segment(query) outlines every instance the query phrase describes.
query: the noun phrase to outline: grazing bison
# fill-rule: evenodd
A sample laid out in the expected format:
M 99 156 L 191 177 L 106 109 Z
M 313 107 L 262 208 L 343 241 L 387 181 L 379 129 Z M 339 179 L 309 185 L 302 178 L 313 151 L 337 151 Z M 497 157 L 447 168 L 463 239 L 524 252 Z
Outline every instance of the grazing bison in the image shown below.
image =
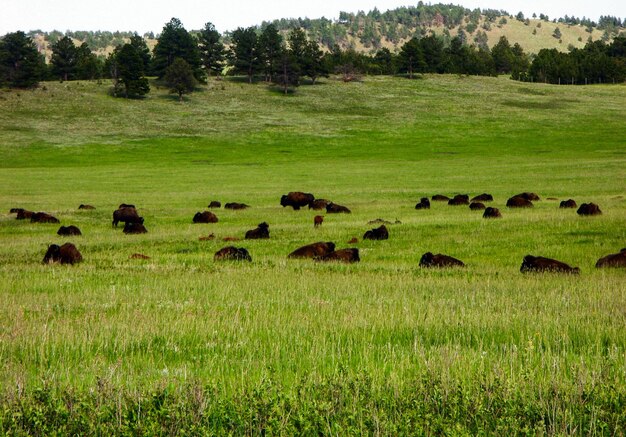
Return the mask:
M 78 209 L 83 210 L 95 210 L 96 208 L 94 206 L 86 204 L 83 204 L 79 205 Z
M 444 195 L 436 194 L 431 197 L 431 200 L 436 201 L 449 201 L 450 199 L 449 197 Z
M 577 203 L 572 199 L 568 199 L 568 200 L 560 202 L 559 208 L 577 208 Z
M 17 210 L 17 214 L 16 219 L 18 220 L 31 219 L 34 213 L 35 212 L 31 211 L 25 210 L 20 208 L 20 209 Z
M 594 203 L 584 203 L 578 208 L 577 213 L 579 215 L 601 215 L 602 213 L 598 205 Z
M 123 231 L 126 234 L 140 234 L 147 233 L 147 229 L 145 227 L 142 223 L 126 222 Z
M 468 205 L 469 203 L 469 195 L 464 195 L 458 194 L 448 201 L 448 205 L 456 206 L 461 205 Z
M 221 202 L 213 200 L 209 203 L 208 208 L 221 208 Z
M 537 257 L 530 255 L 524 256 L 524 258 L 519 271 L 523 273 L 532 272 L 557 272 L 577 274 L 581 271 L 578 267 L 573 268 L 563 262 L 548 258 L 542 257 Z
M 324 210 L 330 201 L 329 201 L 325 199 L 314 199 L 313 201 L 309 203 L 308 207 L 309 209 L 318 210 Z
M 49 246 L 45 255 L 43 259 L 43 263 L 50 263 L 71 264 L 77 263 L 83 260 L 82 256 L 74 244 L 70 243 L 66 243 L 61 246 L 54 244 Z
M 618 253 L 614 254 L 610 254 L 598 260 L 595 266 L 596 268 L 615 267 L 626 267 L 626 248 L 624 248 Z
M 387 240 L 389 237 L 388 229 L 385 225 L 381 225 L 380 227 L 370 230 L 366 231 L 363 237 L 364 241 L 365 239 L 374 240 Z
M 207 211 L 203 211 L 205 212 L 198 212 L 194 215 L 193 219 L 193 223 L 216 223 L 218 222 L 218 218 L 214 213 Z
M 348 248 L 334 251 L 322 257 L 315 259 L 318 261 L 335 261 L 349 263 L 354 263 L 360 261 L 359 250 L 358 248 Z
M 226 203 L 224 207 L 226 209 L 237 210 L 241 210 L 249 208 L 249 205 L 243 203 L 231 202 L 230 203 Z
M 61 226 L 57 232 L 57 235 L 64 236 L 78 236 L 82 235 L 82 234 L 79 228 L 73 225 L 69 225 L 71 226 Z
M 322 225 L 324 218 L 323 216 L 317 215 L 314 218 L 313 223 L 314 221 L 314 227 L 318 227 Z
M 256 229 L 248 230 L 245 234 L 245 239 L 266 239 L 270 238 L 269 231 L 269 224 L 263 222 L 258 225 Z
M 298 192 L 290 192 L 286 195 L 282 195 L 281 198 L 280 203 L 282 207 L 291 206 L 295 210 L 299 210 L 301 207 L 309 205 L 315 200 L 314 195 L 310 193 Z
M 131 206 L 126 206 L 128 207 L 123 207 L 113 212 L 112 226 L 117 227 L 119 222 L 128 223 L 136 223 L 143 224 L 144 219 L 138 215 L 137 210 Z
M 493 201 L 493 197 L 492 195 L 487 193 L 483 193 L 472 198 L 471 201 L 472 202 L 488 202 Z
M 428 198 L 426 197 L 424 197 L 420 199 L 420 202 L 415 205 L 415 209 L 419 210 L 420 209 L 430 209 L 430 202 Z
M 439 268 L 450 267 L 463 267 L 466 265 L 461 261 L 448 255 L 440 254 L 433 254 L 430 252 L 426 252 L 428 253 L 423 254 L 420 260 L 419 265 L 421 267 L 435 267 Z
M 517 196 L 513 196 L 507 200 L 506 206 L 510 208 L 529 208 L 534 206 L 532 202 L 529 200 L 523 197 Z
M 538 201 L 541 199 L 540 198 L 536 193 L 530 192 L 522 192 L 524 193 L 520 193 L 512 197 L 520 197 L 530 201 Z
M 334 251 L 336 245 L 332 242 L 318 242 L 303 246 L 295 250 L 288 255 L 288 258 L 320 258 L 325 256 Z
M 350 209 L 344 206 L 330 202 L 330 203 L 327 204 L 326 209 L 327 213 L 351 213 Z
M 470 210 L 482 210 L 486 209 L 486 207 L 483 203 L 479 202 L 471 202 L 469 206 Z
M 216 252 L 214 256 L 215 261 L 227 260 L 238 261 L 253 261 L 248 251 L 244 248 L 237 248 L 233 246 L 229 246 L 221 249 Z
M 483 218 L 502 218 L 499 208 L 487 207 L 484 212 L 483 214 Z
M 47 213 L 43 212 L 36 212 L 38 213 L 33 213 L 31 217 L 31 222 L 36 223 L 60 223 L 60 221 L 55 217 Z

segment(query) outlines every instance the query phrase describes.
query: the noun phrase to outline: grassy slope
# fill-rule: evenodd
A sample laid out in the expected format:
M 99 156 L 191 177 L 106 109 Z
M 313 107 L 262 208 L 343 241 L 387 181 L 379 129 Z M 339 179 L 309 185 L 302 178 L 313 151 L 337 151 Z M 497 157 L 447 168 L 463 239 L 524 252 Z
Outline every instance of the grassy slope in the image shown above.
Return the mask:
M 4 392 L 15 396 L 14 387 L 73 387 L 79 394 L 103 385 L 124 391 L 133 400 L 169 383 L 217 384 L 218 398 L 227 398 L 269 377 L 291 394 L 294 382 L 309 378 L 325 380 L 340 371 L 338 386 L 349 393 L 348 382 L 363 374 L 374 381 L 372 399 L 385 399 L 385 389 L 406 390 L 425 372 L 440 381 L 445 406 L 458 383 L 470 391 L 470 405 L 484 384 L 499 384 L 500 402 L 515 395 L 522 405 L 537 403 L 540 417 L 551 414 L 563 428 L 600 421 L 606 408 L 590 401 L 598 414 L 582 420 L 585 402 L 576 397 L 580 389 L 605 396 L 624 392 L 626 295 L 624 272 L 592 269 L 597 258 L 625 246 L 626 201 L 623 103 L 626 91 L 622 86 L 566 87 L 515 83 L 503 78 L 427 76 L 419 80 L 368 78 L 362 83 L 346 84 L 332 80 L 287 97 L 259 86 L 226 81 L 212 83 L 182 104 L 157 89 L 144 101 L 115 100 L 106 95 L 106 86 L 91 83 L 47 84 L 45 90 L 0 93 L 0 210 L 5 211 L 0 219 L 0 357 Z M 437 193 L 493 193 L 500 208 L 511 194 L 527 190 L 546 196 L 598 202 L 605 215 L 585 220 L 545 199 L 530 211 L 504 211 L 504 219 L 488 223 L 466 208 L 435 204 L 430 211 L 414 211 L 418 198 Z M 300 245 L 318 240 L 344 242 L 370 228 L 366 221 L 380 217 L 404 222 L 390 228 L 390 241 L 360 243 L 362 263 L 351 266 L 286 261 L 285 255 Z M 56 226 L 20 223 L 6 213 L 15 206 L 47 211 L 83 229 L 84 237 L 72 238 L 86 258 L 79 267 L 40 265 L 47 244 L 69 240 L 55 236 Z M 272 240 L 243 242 L 253 255 L 252 265 L 216 265 L 211 258 L 223 241 L 198 242 L 199 235 L 239 236 L 262 220 L 269 221 Z M 352 207 L 352 216 L 329 216 L 319 231 L 310 226 L 314 212 L 281 209 L 278 197 L 290 190 L 308 191 Z M 582 268 L 581 277 L 518 274 L 519 264 L 527 252 L 561 259 Z M 126 236 L 109 228 L 110 213 L 120 201 L 138 204 L 150 233 L 144 236 Z M 190 218 L 212 200 L 249 202 L 254 208 L 241 212 L 218 211 L 220 224 L 192 226 Z M 431 272 L 416 267 L 423 251 L 450 253 L 469 264 L 466 270 Z M 147 262 L 127 259 L 135 251 L 152 256 Z M 75 210 L 80 202 L 98 206 L 93 212 Z M 549 408 L 542 398 L 550 393 L 559 393 Z

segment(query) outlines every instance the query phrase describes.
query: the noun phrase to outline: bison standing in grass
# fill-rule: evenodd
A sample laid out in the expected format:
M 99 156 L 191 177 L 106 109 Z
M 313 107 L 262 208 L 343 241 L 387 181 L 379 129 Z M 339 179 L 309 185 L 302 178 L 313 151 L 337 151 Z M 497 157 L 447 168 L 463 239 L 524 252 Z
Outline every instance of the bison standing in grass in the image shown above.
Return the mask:
M 132 206 L 122 206 L 113 212 L 112 226 L 117 227 L 119 222 L 128 223 L 137 223 L 142 224 L 144 223 L 144 219 L 138 215 L 137 210 Z
M 286 195 L 281 196 L 280 203 L 282 207 L 291 206 L 294 210 L 298 210 L 302 207 L 309 205 L 314 201 L 314 195 L 310 193 L 298 192 L 290 192 Z
M 70 243 L 66 243 L 61 246 L 54 244 L 49 246 L 45 255 L 42 262 L 46 264 L 50 263 L 71 264 L 77 263 L 82 261 L 82 256 L 74 244 Z
M 553 259 L 542 257 L 537 257 L 530 255 L 524 256 L 524 258 L 519 271 L 523 273 L 534 272 L 555 272 L 577 274 L 581 271 L 578 267 L 573 268 L 565 263 Z

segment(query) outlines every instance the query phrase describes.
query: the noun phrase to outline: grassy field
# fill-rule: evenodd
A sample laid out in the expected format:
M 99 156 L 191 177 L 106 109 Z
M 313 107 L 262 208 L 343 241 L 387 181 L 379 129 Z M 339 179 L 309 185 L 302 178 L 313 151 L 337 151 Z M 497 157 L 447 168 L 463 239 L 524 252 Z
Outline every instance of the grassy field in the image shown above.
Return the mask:
M 347 84 L 331 79 L 286 97 L 260 84 L 251 86 L 234 80 L 213 82 L 181 103 L 156 86 L 145 100 L 127 101 L 107 96 L 107 83 L 49 83 L 35 91 L 0 91 L 0 429 L 3 433 L 60 434 L 226 434 L 623 434 L 626 424 L 626 271 L 594 269 L 596 259 L 626 246 L 625 86 L 562 87 L 514 82 L 504 78 L 425 76 L 417 80 L 367 77 L 363 82 Z M 420 196 L 492 193 L 504 219 L 486 222 L 479 212 L 434 202 L 428 212 L 413 209 Z M 352 215 L 327 215 L 321 229 L 312 228 L 313 211 L 282 209 L 279 196 L 298 189 L 351 207 Z M 286 259 L 294 248 L 316 241 L 335 241 L 338 247 L 359 247 L 362 262 L 351 266 Z M 227 236 L 239 237 L 262 221 L 270 223 L 271 240 L 236 242 L 250 251 L 253 263 L 214 263 L 213 256 Z M 581 268 L 580 276 L 518 273 L 525 254 L 552 257 Z M 136 204 L 150 233 L 133 237 L 111 227 L 111 212 L 122 202 Z M 18 221 L 8 212 L 13 206 L 50 213 L 82 230 L 83 237 L 57 237 L 58 226 Z M 85 260 L 77 266 L 41 265 L 48 244 L 74 241 Z M 193 225 L 190 219 L 213 200 L 245 202 L 253 207 L 244 211 L 217 210 L 219 224 Z M 426 251 L 449 254 L 466 262 L 467 268 L 431 271 L 417 266 Z M 360 241 L 371 219 L 397 220 L 387 241 Z M 548 197 L 598 203 L 604 215 L 584 219 Z M 523 191 L 537 192 L 543 199 L 531 210 L 506 210 L 506 198 Z M 78 211 L 81 202 L 95 205 L 96 211 Z M 128 259 L 133 252 L 148 255 L 148 260 Z M 213 241 L 198 241 L 212 232 Z

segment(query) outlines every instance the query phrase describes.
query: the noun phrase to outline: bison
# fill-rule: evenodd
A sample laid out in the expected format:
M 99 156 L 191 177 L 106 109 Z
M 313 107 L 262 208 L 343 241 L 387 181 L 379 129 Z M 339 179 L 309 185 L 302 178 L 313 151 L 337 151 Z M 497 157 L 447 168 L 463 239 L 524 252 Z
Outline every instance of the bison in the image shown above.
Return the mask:
M 11 208 L 9 213 L 12 214 L 16 214 L 23 211 L 25 210 L 22 208 Z
M 96 208 L 94 206 L 86 204 L 80 204 L 78 208 L 80 210 L 95 210 Z
M 81 262 L 83 259 L 81 254 L 74 244 L 68 242 L 61 246 L 54 244 L 49 246 L 42 262 L 45 264 L 51 263 L 70 264 Z
M 329 201 L 325 199 L 314 199 L 313 201 L 309 203 L 308 207 L 309 209 L 318 210 L 324 210 L 330 201 Z
M 330 253 L 322 257 L 315 259 L 318 261 L 335 261 L 349 263 L 354 263 L 360 261 L 359 250 L 358 248 L 347 248 L 330 252 Z
M 317 242 L 307 245 L 303 246 L 295 250 L 288 255 L 288 258 L 319 258 L 323 257 L 327 255 L 335 250 L 335 244 L 332 242 Z
M 137 223 L 142 224 L 144 223 L 144 219 L 138 215 L 137 211 L 134 207 L 130 206 L 126 206 L 118 209 L 113 212 L 112 226 L 117 227 L 119 222 L 128 223 Z
M 450 256 L 442 254 L 432 254 L 431 251 L 423 254 L 420 260 L 419 265 L 421 267 L 435 267 L 439 268 L 450 267 L 464 267 L 465 265 L 462 261 Z
M 513 196 L 507 200 L 506 206 L 510 208 L 529 208 L 534 206 L 532 202 L 529 200 L 523 197 L 517 196 Z
M 315 200 L 314 195 L 310 193 L 298 192 L 290 192 L 286 195 L 282 195 L 281 198 L 280 203 L 282 207 L 291 206 L 295 210 L 299 210 L 301 207 L 309 205 Z
M 560 272 L 565 273 L 578 274 L 581 270 L 577 267 L 573 268 L 563 262 L 548 258 L 542 257 L 537 257 L 530 255 L 524 257 L 520 270 L 521 273 L 535 272 Z
M 244 248 L 237 248 L 233 246 L 227 246 L 217 251 L 214 256 L 214 261 L 230 260 L 233 261 L 247 261 L 251 262 L 252 259 L 248 251 Z
M 486 207 L 483 203 L 479 202 L 471 202 L 469 206 L 470 210 L 482 210 L 486 209 Z
M 456 206 L 461 205 L 468 205 L 469 203 L 469 195 L 464 195 L 458 194 L 448 201 L 448 205 Z
M 444 195 L 436 194 L 431 197 L 431 200 L 436 201 L 449 201 L 450 199 L 449 197 Z
M 384 224 L 379 227 L 371 230 L 366 231 L 363 237 L 364 241 L 365 239 L 374 240 L 387 240 L 389 237 L 389 235 L 387 227 Z
M 133 204 L 129 204 L 123 203 L 118 206 L 118 209 L 127 208 L 132 208 L 136 209 L 136 206 Z
M 30 220 L 34 223 L 60 223 L 60 221 L 55 217 L 47 213 L 43 212 L 36 212 L 38 213 L 33 213 Z
M 483 218 L 502 218 L 499 208 L 487 207 L 484 212 L 483 214 Z
M 269 231 L 269 224 L 263 222 L 258 225 L 256 229 L 248 230 L 245 234 L 245 239 L 266 239 L 270 238 Z
M 610 254 L 604 257 L 600 258 L 597 262 L 595 266 L 596 268 L 615 267 L 615 268 L 620 267 L 626 267 L 626 248 L 624 248 L 618 253 L 614 254 Z
M 209 203 L 208 208 L 221 208 L 221 202 L 213 200 Z
M 314 224 L 314 227 L 318 227 L 322 225 L 324 218 L 324 216 L 316 215 L 313 220 Z
M 205 212 L 198 212 L 194 215 L 193 219 L 193 223 L 216 223 L 218 222 L 218 218 L 214 213 L 207 211 L 203 211 Z
M 430 202 L 428 198 L 427 197 L 423 197 L 419 200 L 421 201 L 415 205 L 415 209 L 419 210 L 422 209 L 430 209 Z
M 22 209 L 21 208 L 17 210 L 17 214 L 16 219 L 18 220 L 31 219 L 34 213 L 35 212 L 23 209 Z
M 569 200 L 561 201 L 559 207 L 560 208 L 577 208 L 577 203 L 572 199 L 567 199 Z
M 143 223 L 126 222 L 123 231 L 123 233 L 128 234 L 142 234 L 147 233 L 147 230 L 143 224 Z
M 226 203 L 224 207 L 226 209 L 237 210 L 241 210 L 249 208 L 250 206 L 244 203 L 230 202 L 231 203 Z
M 146 255 L 139 253 L 134 253 L 128 257 L 130 258 L 128 259 L 141 259 L 145 260 L 150 259 L 150 257 Z
M 326 209 L 327 213 L 351 213 L 350 209 L 344 206 L 330 202 L 330 203 L 327 204 Z
M 64 236 L 78 236 L 82 235 L 82 234 L 79 228 L 73 225 L 69 225 L 71 226 L 62 226 L 58 229 L 57 234 L 57 235 Z
M 488 202 L 493 201 L 493 197 L 492 195 L 487 193 L 483 193 L 472 198 L 471 201 L 472 202 Z
M 584 203 L 578 208 L 577 213 L 579 215 L 601 215 L 602 213 L 598 205 L 594 203 Z
M 541 199 L 540 198 L 536 193 L 530 192 L 522 192 L 524 193 L 520 193 L 512 197 L 520 197 L 530 201 L 538 201 Z

